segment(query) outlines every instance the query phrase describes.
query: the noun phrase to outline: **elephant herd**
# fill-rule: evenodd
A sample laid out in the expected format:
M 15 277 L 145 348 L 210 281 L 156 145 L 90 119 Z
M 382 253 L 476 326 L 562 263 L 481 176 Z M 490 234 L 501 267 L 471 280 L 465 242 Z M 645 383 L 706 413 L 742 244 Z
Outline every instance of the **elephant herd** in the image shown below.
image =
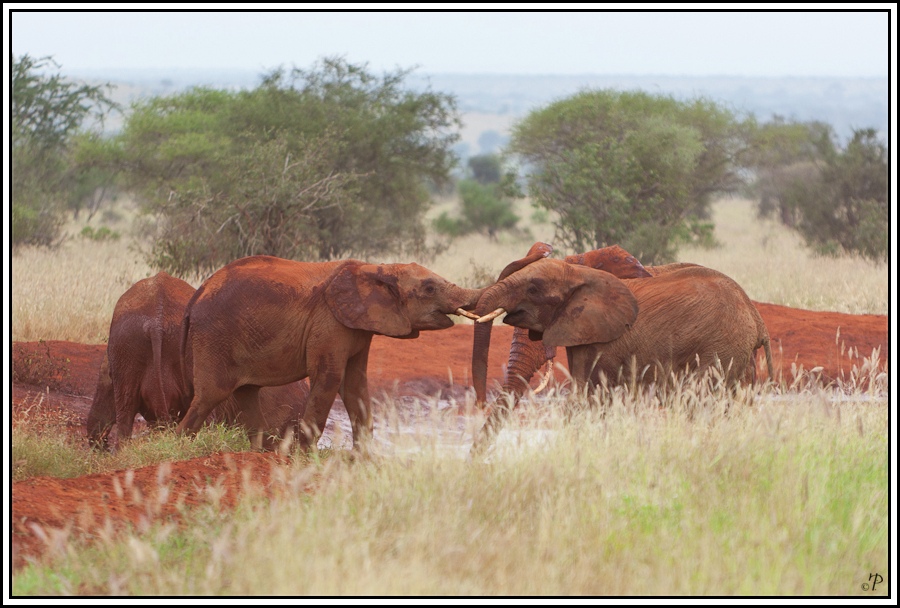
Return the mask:
M 537 242 L 523 259 L 508 264 L 494 284 L 478 290 L 459 287 L 417 264 L 371 264 L 356 260 L 307 263 L 261 255 L 238 259 L 212 274 L 198 289 L 163 272 L 135 284 L 118 299 L 111 321 L 108 344 L 87 422 L 88 437 L 93 446 L 107 448 L 113 426 L 120 441 L 129 438 L 138 412 L 151 424 L 178 423 L 176 433 L 195 434 L 207 419 L 243 426 L 254 449 L 271 450 L 290 435 L 306 450 L 315 447 L 336 396 L 340 394 L 350 419 L 355 449 L 374 429 L 367 379 L 368 354 L 374 334 L 412 340 L 422 331 L 446 329 L 454 324 L 449 314 L 475 319 L 471 372 L 477 400 L 482 407 L 487 401 L 487 356 L 493 319 L 505 312 L 504 322 L 515 327 L 503 389 L 516 401 L 528 388 L 529 379 L 564 346 L 575 385 L 664 383 L 679 372 L 700 372 L 720 364 L 728 386 L 755 380 L 757 348 L 764 347 L 770 379 L 773 374 L 768 332 L 761 317 L 741 286 L 722 273 L 690 263 L 646 267 L 618 245 L 560 259 L 551 259 L 552 246 Z M 502 422 L 503 408 L 493 408 L 474 447 L 484 446 Z

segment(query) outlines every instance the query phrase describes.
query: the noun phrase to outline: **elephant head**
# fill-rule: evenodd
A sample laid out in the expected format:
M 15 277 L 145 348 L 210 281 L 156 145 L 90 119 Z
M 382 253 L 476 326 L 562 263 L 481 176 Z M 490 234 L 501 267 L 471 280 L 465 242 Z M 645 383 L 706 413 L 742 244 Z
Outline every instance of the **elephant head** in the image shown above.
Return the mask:
M 638 311 L 637 301 L 626 285 L 609 273 L 569 264 L 561 260 L 543 259 L 531 264 L 486 289 L 479 300 L 475 312 L 482 315 L 478 322 L 492 321 L 491 312 L 506 312 L 505 323 L 529 330 L 531 339 L 540 339 L 551 348 L 612 341 L 624 333 L 635 321 Z
M 338 271 L 325 290 L 326 300 L 336 318 L 347 327 L 398 338 L 416 338 L 420 331 L 446 329 L 454 324 L 449 314 L 469 315 L 465 309 L 474 307 L 482 290 L 468 290 L 455 285 L 417 264 L 347 264 Z
M 620 279 L 645 278 L 652 276 L 650 272 L 632 255 L 617 245 L 613 245 L 583 253 L 566 256 L 565 261 L 569 263 L 606 271 Z
M 503 389 L 517 398 L 527 390 L 529 380 L 542 365 L 555 357 L 556 348 L 541 341 L 528 339 L 528 330 L 517 326 L 514 331 Z M 568 256 L 564 259 L 570 264 L 581 265 L 606 271 L 618 278 L 643 278 L 652 276 L 635 257 L 617 245 L 613 245 L 584 253 Z M 482 404 L 486 401 L 487 360 L 491 335 L 491 323 L 478 323 L 474 331 L 472 371 L 477 403 Z M 533 245 L 524 259 L 510 263 L 499 276 L 498 281 L 538 260 L 548 256 L 553 251 L 550 245 L 540 242 Z

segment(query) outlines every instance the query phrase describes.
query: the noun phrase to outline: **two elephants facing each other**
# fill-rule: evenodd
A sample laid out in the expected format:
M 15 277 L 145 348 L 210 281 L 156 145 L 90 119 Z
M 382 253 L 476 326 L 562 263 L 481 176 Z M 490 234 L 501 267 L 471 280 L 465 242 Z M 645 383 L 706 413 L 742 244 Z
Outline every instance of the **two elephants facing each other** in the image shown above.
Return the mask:
M 193 434 L 212 411 L 237 391 L 251 395 L 261 387 L 280 385 L 309 377 L 310 394 L 297 437 L 303 450 L 316 445 L 337 394 L 341 395 L 351 423 L 354 449 L 372 432 L 373 420 L 367 377 L 367 363 L 372 337 L 377 334 L 398 338 L 416 338 L 421 331 L 451 328 L 450 313 L 475 318 L 465 310 L 474 307 L 483 290 L 462 289 L 418 264 L 371 264 L 356 260 L 324 262 L 300 262 L 260 255 L 236 260 L 214 273 L 200 286 L 188 303 L 182 326 L 182 352 L 186 370 L 191 370 L 190 406 L 176 431 Z
M 566 346 L 570 374 L 577 385 L 599 386 L 602 374 L 609 384 L 637 383 L 645 385 L 670 379 L 672 373 L 687 370 L 702 372 L 714 365 L 722 365 L 727 386 L 755 379 L 755 353 L 763 346 L 770 378 L 774 378 L 768 332 L 758 311 L 742 288 L 735 281 L 720 272 L 694 264 L 682 263 L 646 268 L 617 245 L 570 257 L 565 260 L 546 259 L 553 248 L 538 242 L 524 259 L 511 263 L 481 296 L 474 312 L 482 317 L 476 324 L 473 344 L 472 371 L 478 403 L 486 402 L 486 372 L 491 320 L 506 311 L 504 323 L 515 326 L 504 387 L 516 399 L 525 392 L 534 373 L 555 355 L 556 347 Z M 493 408 L 475 446 L 485 443 L 499 428 L 505 408 Z
M 137 282 L 120 297 L 116 304 L 110 326 L 107 350 L 102 361 L 95 393 L 86 423 L 89 442 L 97 448 L 109 448 L 109 434 L 115 426 L 119 441 L 131 438 L 136 415 L 141 414 L 150 425 L 161 426 L 181 420 L 188 406 L 181 354 L 181 323 L 187 304 L 196 290 L 186 282 L 161 272 L 154 276 Z M 304 381 L 263 389 L 256 395 L 237 393 L 224 404 L 213 420 L 244 426 L 254 449 L 272 450 L 305 410 L 309 389 L 308 383 Z

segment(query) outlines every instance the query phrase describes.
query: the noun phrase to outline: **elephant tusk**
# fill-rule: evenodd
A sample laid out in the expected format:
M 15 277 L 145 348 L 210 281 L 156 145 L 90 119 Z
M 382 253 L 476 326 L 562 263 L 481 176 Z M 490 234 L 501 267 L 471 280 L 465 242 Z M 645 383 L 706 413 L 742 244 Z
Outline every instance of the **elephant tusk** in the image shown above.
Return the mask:
M 547 370 L 540 384 L 533 391 L 534 394 L 537 394 L 543 390 L 549 384 L 552 374 L 553 369 L 553 365 L 552 360 L 547 362 L 546 366 Z
M 476 322 L 479 323 L 484 323 L 489 321 L 493 321 L 493 320 L 501 315 L 506 312 L 504 308 L 500 307 L 494 311 L 477 319 Z
M 472 320 L 477 320 L 479 319 L 478 315 L 462 309 L 463 308 L 458 308 L 455 312 L 455 314 L 465 317 Z

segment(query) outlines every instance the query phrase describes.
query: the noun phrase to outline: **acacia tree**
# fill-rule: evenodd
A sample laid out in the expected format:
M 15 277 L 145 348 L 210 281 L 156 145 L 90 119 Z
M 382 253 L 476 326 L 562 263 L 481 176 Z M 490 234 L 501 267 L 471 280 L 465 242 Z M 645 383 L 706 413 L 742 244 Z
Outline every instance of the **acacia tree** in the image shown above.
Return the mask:
M 874 129 L 857 129 L 843 148 L 838 144 L 832 128 L 824 123 L 787 121 L 776 115 L 771 121 L 761 125 L 749 120 L 748 139 L 749 144 L 744 163 L 754 176 L 748 191 L 758 199 L 758 208 L 761 216 L 774 215 L 785 225 L 799 232 L 809 246 L 819 253 L 835 255 L 844 252 L 855 252 L 874 260 L 884 259 L 887 253 L 888 217 L 887 192 L 887 153 L 885 144 Z
M 713 193 L 733 191 L 740 182 L 734 161 L 742 146 L 740 127 L 730 112 L 703 98 L 683 103 L 667 96 L 609 90 L 585 91 L 533 112 L 513 128 L 509 150 L 525 162 L 529 193 L 537 206 L 556 212 L 556 240 L 578 252 L 618 243 L 650 264 L 673 259 L 679 236 L 710 234 L 709 207 Z
M 787 119 L 775 114 L 770 121 L 759 124 L 752 118 L 745 122 L 748 145 L 741 162 L 753 175 L 747 186 L 747 193 L 757 200 L 758 212 L 761 217 L 776 216 L 787 226 L 795 229 L 800 221 L 799 211 L 794 200 L 788 193 L 793 189 L 803 184 L 808 184 L 817 179 L 824 160 L 836 153 L 835 134 L 830 125 L 819 121 L 801 122 Z
M 486 233 L 490 239 L 496 240 L 498 231 L 514 229 L 519 219 L 513 209 L 513 200 L 522 196 L 514 173 L 504 169 L 501 157 L 497 155 L 483 155 L 468 158 L 468 174 L 472 177 L 459 180 L 456 185 L 460 198 L 460 217 L 452 218 L 446 211 L 433 221 L 433 227 L 439 233 L 454 237 L 475 232 Z
M 800 218 L 796 227 L 808 244 L 820 253 L 835 255 L 844 251 L 857 253 L 873 260 L 886 260 L 888 248 L 888 171 L 886 146 L 873 128 L 855 130 L 845 148 L 827 155 L 814 179 L 796 184 L 783 194 L 787 204 L 797 209 Z
M 429 185 L 446 183 L 455 160 L 450 149 L 458 138 L 459 119 L 452 96 L 429 91 L 415 92 L 403 87 L 407 69 L 376 76 L 341 59 L 325 59 L 311 69 L 273 70 L 252 90 L 236 92 L 201 88 L 139 103 L 126 121 L 122 134 L 111 142 L 99 144 L 93 155 L 99 164 L 111 163 L 127 172 L 129 186 L 140 190 L 146 211 L 159 219 L 159 233 L 150 257 L 152 266 L 182 275 L 195 271 L 209 272 L 239 256 L 262 253 L 297 259 L 320 260 L 425 249 L 424 214 L 430 204 Z
M 50 246 L 58 242 L 66 201 L 71 196 L 78 196 L 78 188 L 86 185 L 86 177 L 73 164 L 71 149 L 86 120 L 92 117 L 100 121 L 117 105 L 106 96 L 109 85 L 92 86 L 70 80 L 57 73 L 44 73 L 49 67 L 60 67 L 51 57 L 33 58 L 26 54 L 13 59 L 11 99 L 12 155 L 12 242 L 14 247 L 24 244 Z

